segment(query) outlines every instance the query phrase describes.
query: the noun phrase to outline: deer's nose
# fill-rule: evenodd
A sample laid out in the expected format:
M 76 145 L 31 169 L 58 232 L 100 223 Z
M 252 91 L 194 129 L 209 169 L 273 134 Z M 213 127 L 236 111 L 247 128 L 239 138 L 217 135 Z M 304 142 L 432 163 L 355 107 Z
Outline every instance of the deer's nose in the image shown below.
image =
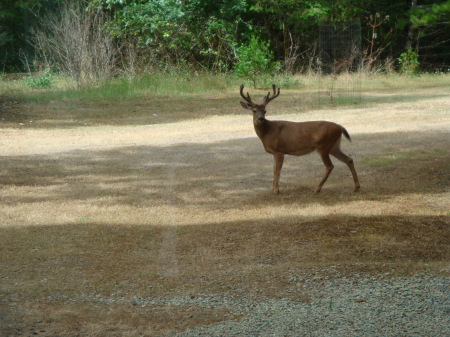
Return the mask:
M 258 118 L 258 121 L 264 121 L 265 119 L 266 118 L 262 116 Z

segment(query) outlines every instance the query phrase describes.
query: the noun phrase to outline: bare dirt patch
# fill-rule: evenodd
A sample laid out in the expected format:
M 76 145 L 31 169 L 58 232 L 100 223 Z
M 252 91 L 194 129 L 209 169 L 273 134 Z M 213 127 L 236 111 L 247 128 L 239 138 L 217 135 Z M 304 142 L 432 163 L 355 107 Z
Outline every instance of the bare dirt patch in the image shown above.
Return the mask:
M 343 124 L 352 135 L 353 143 L 343 142 L 343 150 L 354 158 L 362 186 L 361 193 L 353 194 L 353 182 L 347 167 L 338 162 L 322 192 L 314 195 L 314 190 L 324 170 L 318 155 L 287 159 L 281 175 L 281 195 L 271 194 L 272 157 L 265 154 L 252 128 L 250 116 L 240 112 L 238 104 L 226 115 L 158 125 L 122 126 L 115 125 L 74 128 L 1 128 L 0 196 L 0 253 L 1 259 L 0 332 L 7 335 L 36 333 L 43 336 L 104 335 L 167 335 L 196 325 L 240 319 L 225 309 L 208 310 L 189 306 L 147 305 L 154 299 L 194 298 L 202 294 L 219 293 L 238 297 L 243 295 L 295 298 L 308 303 L 310 295 L 301 291 L 296 275 L 300 272 L 323 277 L 334 270 L 350 276 L 356 273 L 406 275 L 417 272 L 448 274 L 450 232 L 449 223 L 450 102 L 433 87 L 433 94 L 359 108 L 318 110 L 308 112 L 281 110 L 275 118 L 297 120 L 327 119 Z M 287 99 L 273 104 L 272 109 L 282 108 Z

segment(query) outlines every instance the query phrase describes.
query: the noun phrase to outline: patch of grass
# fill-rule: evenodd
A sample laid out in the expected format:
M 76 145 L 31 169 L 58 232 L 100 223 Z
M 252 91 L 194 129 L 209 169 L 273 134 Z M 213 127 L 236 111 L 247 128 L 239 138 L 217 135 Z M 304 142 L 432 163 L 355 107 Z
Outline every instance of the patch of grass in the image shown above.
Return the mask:
M 396 164 L 401 162 L 410 161 L 428 161 L 447 154 L 449 151 L 445 149 L 436 148 L 429 150 L 420 149 L 408 150 L 401 150 L 395 151 L 391 148 L 387 148 L 381 153 L 375 155 L 369 156 L 363 158 L 363 162 L 373 167 L 385 167 Z
M 109 102 L 126 101 L 148 97 L 168 98 L 189 96 L 203 94 L 220 94 L 236 88 L 241 80 L 231 74 L 192 73 L 186 72 L 173 73 L 155 72 L 130 77 L 126 76 L 78 88 L 75 87 L 73 82 L 61 76 L 53 76 L 52 83 L 54 78 L 56 84 L 52 85 L 52 90 L 40 91 L 16 86 L 16 96 L 27 102 L 44 104 L 57 100 L 83 102 Z M 280 76 L 266 80 L 268 89 L 272 83 L 277 83 L 284 88 L 297 88 L 301 86 L 300 80 L 291 76 Z M 44 86 L 31 86 L 38 89 Z
M 26 85 L 26 81 L 19 82 L 15 81 L 2 81 L 5 88 L 13 89 L 16 97 L 26 102 L 45 104 L 56 100 L 69 101 L 74 101 L 78 105 L 80 101 L 93 103 L 104 102 L 116 102 L 132 100 L 150 96 L 167 97 L 207 93 L 219 93 L 225 91 L 235 84 L 236 79 L 230 75 L 224 75 L 179 73 L 175 74 L 171 73 L 155 72 L 156 73 L 139 75 L 132 77 L 122 77 L 77 88 L 71 80 L 61 76 L 53 76 L 54 83 L 51 90 L 37 90 L 43 86 L 31 86 L 37 89 L 31 89 Z
M 132 77 L 124 76 L 111 80 L 77 88 L 73 80 L 62 75 L 51 74 L 51 90 L 40 91 L 40 84 L 33 89 L 26 85 L 27 74 L 12 76 L 3 76 L 0 80 L 0 89 L 3 93 L 10 94 L 14 92 L 16 96 L 28 102 L 45 103 L 59 99 L 63 100 L 106 101 L 114 102 L 142 97 L 149 95 L 170 96 L 212 93 L 218 93 L 230 90 L 236 90 L 237 86 L 243 81 L 232 74 L 219 74 L 188 72 L 166 72 L 156 71 L 152 73 L 146 73 Z M 270 88 L 272 82 L 285 89 L 299 89 L 314 90 L 331 87 L 338 92 L 342 89 L 347 90 L 350 82 L 356 81 L 361 84 L 362 91 L 406 89 L 410 90 L 427 86 L 441 86 L 449 84 L 450 76 L 442 75 L 421 75 L 413 79 L 399 75 L 377 75 L 343 74 L 337 77 L 326 76 L 320 77 L 314 74 L 296 75 L 294 76 L 281 74 L 276 76 L 264 79 L 263 89 Z M 32 78 L 41 78 L 34 75 Z M 247 82 L 247 87 L 252 87 Z
M 46 71 L 46 72 L 36 75 L 29 75 L 24 81 L 25 85 L 26 85 L 32 88 L 38 88 L 47 89 L 52 87 L 52 82 L 51 77 L 52 79 L 52 75 L 50 72 Z
M 79 217 L 75 219 L 77 223 L 82 223 L 91 222 L 93 219 L 90 217 Z
M 52 75 L 52 87 L 47 89 L 27 87 L 22 79 L 27 75 L 3 76 L 0 82 L 0 102 L 6 109 L 0 110 L 0 117 L 5 127 L 25 126 L 35 128 L 62 126 L 68 127 L 94 125 L 157 124 L 204 117 L 209 115 L 240 111 L 236 101 L 238 97 L 238 86 L 243 81 L 232 74 L 221 74 L 178 72 L 154 72 L 131 77 L 123 77 L 79 88 L 76 87 L 74 81 L 61 75 Z M 322 109 L 330 106 L 353 107 L 357 104 L 359 109 L 367 104 L 383 104 L 387 102 L 410 101 L 412 96 L 416 100 L 427 99 L 434 87 L 441 88 L 450 85 L 450 76 L 438 75 L 420 76 L 413 81 L 401 76 L 371 76 L 342 74 L 336 78 L 326 77 L 320 78 L 315 74 L 293 76 L 281 75 L 269 78 L 264 83 L 264 87 L 250 90 L 257 102 L 270 90 L 270 84 L 275 83 L 283 89 L 283 95 L 276 102 L 281 102 L 284 109 L 272 109 L 269 113 L 275 115 L 294 111 L 307 111 L 318 107 Z M 346 94 L 348 90 L 348 81 L 361 80 L 362 101 Z M 333 92 L 322 92 L 333 82 Z M 429 88 L 425 93 L 423 88 Z

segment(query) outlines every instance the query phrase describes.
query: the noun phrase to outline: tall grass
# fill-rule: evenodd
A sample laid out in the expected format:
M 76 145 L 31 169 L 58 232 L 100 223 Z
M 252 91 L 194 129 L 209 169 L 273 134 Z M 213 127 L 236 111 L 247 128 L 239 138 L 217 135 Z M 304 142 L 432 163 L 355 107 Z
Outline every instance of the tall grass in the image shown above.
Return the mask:
M 25 80 L 19 79 L 10 80 L 6 79 L 0 79 L 0 91 L 6 94 L 31 103 L 46 103 L 57 100 L 102 102 L 125 101 L 153 95 L 163 97 L 193 95 L 198 94 L 217 94 L 236 89 L 240 83 L 244 83 L 250 87 L 250 83 L 232 74 L 225 74 L 201 73 L 185 71 L 156 71 L 134 76 L 125 76 L 84 86 L 78 87 L 74 79 L 60 75 L 52 75 L 51 84 L 48 88 L 35 86 L 30 87 Z M 270 88 L 271 83 L 276 83 L 284 88 L 298 88 L 302 86 L 302 81 L 292 76 L 280 75 L 265 78 L 260 81 L 263 88 Z
M 197 73 L 186 71 L 157 71 L 134 76 L 123 76 L 89 85 L 78 87 L 73 79 L 60 75 L 52 75 L 50 88 L 38 88 L 27 85 L 25 79 L 14 79 L 0 78 L 0 93 L 15 97 L 16 99 L 31 103 L 48 103 L 53 101 L 82 102 L 111 102 L 132 100 L 152 96 L 164 98 L 206 94 L 219 94 L 237 90 L 239 84 L 244 83 L 247 87 L 251 88 L 253 84 L 232 74 Z M 408 90 L 418 86 L 425 86 L 441 85 L 449 82 L 449 75 L 441 75 L 425 74 L 413 77 L 395 74 L 383 75 L 359 74 L 346 74 L 339 77 L 320 77 L 314 74 L 305 75 L 279 75 L 275 77 L 268 77 L 261 80 L 259 89 L 269 90 L 271 84 L 275 83 L 284 89 L 301 89 L 312 91 L 324 89 L 329 90 L 326 83 L 333 82 L 333 88 L 337 90 L 340 84 L 349 82 L 344 76 L 358 77 L 362 84 L 357 87 L 364 92 L 383 89 L 401 89 Z
M 6 94 L 10 95 L 27 102 L 34 103 L 46 103 L 57 100 L 66 100 L 100 102 L 123 101 L 141 98 L 149 95 L 153 95 L 165 97 L 173 95 L 179 96 L 206 93 L 217 93 L 225 91 L 237 84 L 236 79 L 233 75 L 219 74 L 208 74 L 170 73 L 157 72 L 153 73 L 138 75 L 133 77 L 124 76 L 90 85 L 78 87 L 72 79 L 61 76 L 53 76 L 53 83 L 51 89 L 37 88 L 31 88 L 24 83 L 24 81 L 18 80 L 0 81 L 0 90 Z

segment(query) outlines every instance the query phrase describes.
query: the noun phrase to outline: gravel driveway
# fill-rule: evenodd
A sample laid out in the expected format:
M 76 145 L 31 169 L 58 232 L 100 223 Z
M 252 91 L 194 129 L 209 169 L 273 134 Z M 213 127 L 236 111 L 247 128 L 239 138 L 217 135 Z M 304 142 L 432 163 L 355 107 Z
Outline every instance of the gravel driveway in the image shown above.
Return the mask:
M 180 298 L 165 302 L 169 305 L 192 305 L 208 308 L 226 308 L 243 318 L 236 320 L 226 321 L 206 326 L 198 326 L 175 336 L 450 336 L 450 279 L 446 277 L 426 276 L 417 275 L 410 277 L 385 278 L 381 280 L 370 277 L 304 281 L 299 277 L 299 290 L 312 296 L 309 303 L 293 298 L 270 299 L 266 298 L 230 298 L 221 295 L 213 296 L 199 296 L 195 298 Z M 143 305 L 158 304 L 151 302 L 142 302 Z

